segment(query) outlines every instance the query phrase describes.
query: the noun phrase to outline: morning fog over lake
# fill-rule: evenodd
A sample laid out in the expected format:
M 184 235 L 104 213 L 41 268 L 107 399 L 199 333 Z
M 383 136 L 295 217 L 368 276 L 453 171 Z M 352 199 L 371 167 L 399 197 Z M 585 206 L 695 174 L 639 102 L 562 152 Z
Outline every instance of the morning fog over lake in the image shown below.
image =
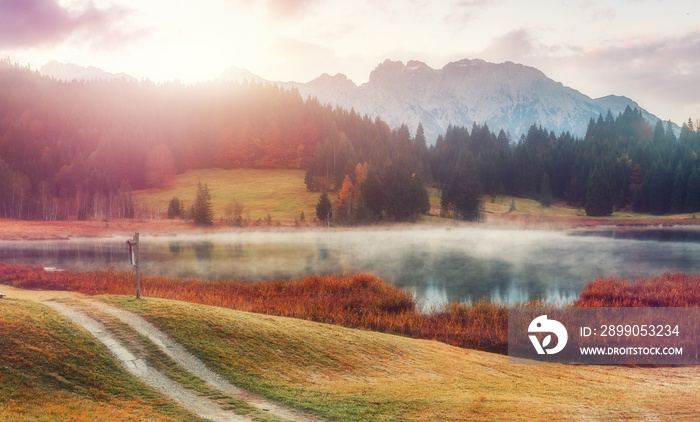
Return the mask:
M 558 303 L 573 301 L 584 285 L 597 277 L 632 278 L 672 271 L 700 273 L 700 229 L 683 227 L 634 229 L 606 228 L 563 231 L 537 230 L 509 230 L 477 227 L 417 228 L 370 230 L 318 230 L 239 232 L 199 235 L 193 234 L 155 237 L 147 235 L 141 237 L 141 273 L 195 278 L 264 280 L 298 278 L 308 274 L 352 274 L 358 272 L 374 273 L 396 285 L 413 291 L 424 309 L 450 301 L 474 301 L 482 298 L 510 303 L 539 298 Z M 77 270 L 91 270 L 112 267 L 118 270 L 131 270 L 125 237 L 54 241 L 0 241 L 0 261 Z

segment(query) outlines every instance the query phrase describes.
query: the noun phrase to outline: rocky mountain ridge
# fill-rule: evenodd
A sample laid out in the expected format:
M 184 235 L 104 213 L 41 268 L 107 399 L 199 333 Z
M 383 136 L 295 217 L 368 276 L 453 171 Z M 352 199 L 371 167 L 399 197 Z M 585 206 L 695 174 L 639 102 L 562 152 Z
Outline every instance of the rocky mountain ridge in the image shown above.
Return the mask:
M 428 142 L 433 143 L 450 125 L 471 127 L 474 123 L 487 124 L 494 133 L 504 129 L 515 141 L 535 123 L 557 133 L 568 132 L 575 136 L 583 137 L 590 120 L 611 111 L 615 116 L 628 106 L 638 108 L 651 123 L 655 124 L 658 118 L 640 107 L 637 103 L 627 97 L 611 96 L 594 99 L 551 79 L 535 68 L 509 62 L 497 64 L 479 60 L 465 59 L 449 63 L 440 69 L 434 69 L 419 61 L 409 61 L 405 64 L 399 61 L 386 60 L 372 71 L 368 82 L 358 86 L 341 74 L 333 76 L 325 75 L 304 84 L 288 84 L 296 87 L 304 97 L 313 96 L 323 103 L 328 103 L 385 120 L 392 128 L 406 123 L 413 134 L 419 123 L 423 124 Z
M 474 124 L 486 124 L 492 132 L 506 131 L 512 140 L 518 140 L 534 123 L 558 134 L 568 132 L 577 137 L 584 137 L 590 118 L 596 119 L 610 110 L 615 116 L 627 107 L 638 108 L 653 126 L 660 118 L 640 107 L 635 101 L 626 97 L 611 95 L 595 99 L 549 78 L 536 68 L 510 62 L 496 64 L 477 59 L 465 59 L 449 63 L 440 69 L 434 69 L 420 61 L 401 62 L 386 59 L 371 72 L 368 82 L 359 86 L 342 74 L 324 74 L 307 83 L 291 82 L 274 82 L 286 88 L 296 88 L 304 98 L 315 97 L 322 103 L 326 103 L 384 120 L 393 128 L 406 124 L 413 134 L 419 123 L 423 125 L 428 143 L 434 143 L 438 136 L 443 135 L 450 125 L 470 127 Z M 53 61 L 39 69 L 42 74 L 65 80 L 125 78 L 131 80 L 136 79 L 123 73 L 113 74 L 92 66 L 85 67 Z M 269 82 L 245 69 L 233 66 L 222 73 L 218 80 L 261 83 Z

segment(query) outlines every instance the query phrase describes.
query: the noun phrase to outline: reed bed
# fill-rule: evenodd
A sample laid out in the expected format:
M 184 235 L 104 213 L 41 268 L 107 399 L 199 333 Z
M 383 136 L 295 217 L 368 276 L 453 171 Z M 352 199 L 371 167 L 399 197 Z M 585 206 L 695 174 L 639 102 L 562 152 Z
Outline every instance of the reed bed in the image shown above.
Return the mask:
M 580 294 L 579 300 L 575 302 L 573 306 L 584 307 L 696 307 L 700 306 L 700 275 L 693 275 L 675 272 L 667 272 L 659 276 L 653 276 L 641 278 L 635 280 L 611 278 L 599 278 L 587 284 Z
M 372 274 L 357 274 L 349 276 L 311 276 L 289 281 L 246 282 L 240 281 L 205 281 L 197 279 L 181 279 L 141 274 L 142 296 L 170 299 L 266 314 L 289 317 L 408 336 L 415 338 L 436 340 L 457 346 L 501 353 L 507 353 L 507 307 L 498 304 L 483 302 L 472 305 L 449 304 L 429 314 L 421 313 L 411 294 L 392 285 Z M 90 295 L 108 294 L 131 295 L 135 290 L 134 273 L 109 270 L 80 272 L 67 271 L 51 272 L 37 266 L 11 265 L 0 263 L 0 281 L 20 288 L 75 291 Z
M 401 335 L 414 338 L 435 340 L 456 346 L 506 354 L 508 345 L 508 306 L 492 302 L 479 302 L 471 304 L 451 303 L 427 313 L 420 312 L 412 295 L 372 274 L 309 276 L 295 280 L 249 282 L 245 281 L 208 281 L 197 279 L 183 279 L 141 274 L 142 294 L 149 297 L 177 300 L 264 314 L 289 317 Z M 581 307 L 618 307 L 635 306 L 658 307 L 700 306 L 700 275 L 695 276 L 676 273 L 667 273 L 661 276 L 644 278 L 634 281 L 609 278 L 600 278 L 588 284 L 580 294 L 580 299 L 571 306 Z M 63 271 L 46 271 L 40 266 L 11 265 L 0 263 L 0 281 L 20 288 L 75 291 L 90 295 L 108 294 L 119 295 L 132 295 L 135 290 L 135 277 L 133 273 L 108 270 L 83 272 Z M 532 302 L 518 306 L 544 306 L 543 302 Z

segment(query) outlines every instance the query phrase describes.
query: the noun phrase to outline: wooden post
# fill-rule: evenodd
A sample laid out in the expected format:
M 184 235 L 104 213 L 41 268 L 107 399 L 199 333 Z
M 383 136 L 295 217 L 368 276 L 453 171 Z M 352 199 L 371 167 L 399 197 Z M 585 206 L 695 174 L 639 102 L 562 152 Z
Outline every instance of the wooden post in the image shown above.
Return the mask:
M 139 233 L 134 233 L 135 249 L 135 264 L 136 286 L 136 298 L 140 300 L 140 271 L 139 266 L 140 256 Z
M 139 263 L 140 259 L 139 246 L 139 233 L 135 233 L 133 239 L 129 240 L 126 242 L 129 248 L 131 263 L 135 267 L 136 285 L 136 298 L 140 300 L 140 276 Z

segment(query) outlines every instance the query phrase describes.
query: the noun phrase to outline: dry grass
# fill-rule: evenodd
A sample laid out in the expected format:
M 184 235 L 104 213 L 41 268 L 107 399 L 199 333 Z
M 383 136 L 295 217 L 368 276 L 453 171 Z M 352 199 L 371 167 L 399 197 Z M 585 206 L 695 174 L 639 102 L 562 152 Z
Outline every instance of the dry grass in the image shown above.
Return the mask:
M 45 306 L 23 300 L 5 298 L 0 301 L 0 421 L 66 421 L 139 421 L 200 420 L 193 415 L 182 410 L 159 394 L 148 389 L 114 361 L 109 352 L 96 340 Z
M 697 415 L 700 396 L 700 369 L 696 367 L 662 368 L 636 368 L 542 364 L 513 364 L 503 355 L 454 347 L 446 344 L 301 320 L 160 299 L 136 300 L 123 296 L 105 298 L 108 302 L 142 314 L 187 347 L 231 381 L 275 400 L 340 420 L 354 421 L 377 420 L 566 420 L 691 420 Z M 239 303 L 258 311 L 276 309 L 291 314 L 315 315 L 312 319 L 337 323 L 336 318 L 352 321 L 414 321 L 410 301 L 394 288 L 369 275 L 334 279 L 310 278 L 290 283 L 253 283 L 252 289 L 233 283 L 214 283 L 156 278 L 146 279 L 163 295 L 180 295 L 191 301 Z M 64 288 L 98 294 L 107 288 L 133 290 L 133 283 L 123 273 L 105 272 L 75 273 L 46 273 L 37 268 L 1 265 L 3 279 L 25 287 Z M 422 320 L 429 328 L 432 320 L 442 332 L 454 335 L 464 329 L 463 322 L 482 329 L 469 333 L 484 339 L 502 322 L 492 307 L 451 305 L 445 312 Z M 700 277 L 674 277 L 668 283 L 679 283 L 674 290 L 696 298 Z M 391 319 L 390 315 L 409 316 L 409 319 Z M 613 283 L 613 292 L 626 291 Z M 649 288 L 666 279 L 649 282 Z M 28 411 L 42 411 L 38 404 Z M 56 329 L 46 325 L 47 332 Z
M 638 279 L 633 281 L 613 278 L 600 278 L 588 283 L 580 294 L 580 299 L 573 305 L 583 307 L 700 307 L 700 275 L 693 275 L 667 272 L 660 276 L 652 276 Z
M 304 187 L 304 170 L 280 170 L 238 169 L 229 170 L 217 169 L 205 169 L 201 170 L 191 170 L 183 174 L 177 175 L 171 185 L 165 189 L 152 189 L 134 192 L 134 205 L 137 210 L 142 210 L 144 205 L 151 210 L 159 211 L 163 217 L 167 214 L 168 204 L 173 197 L 177 197 L 189 207 L 194 203 L 195 191 L 198 182 L 207 183 L 211 195 L 215 220 L 226 217 L 225 209 L 234 197 L 244 205 L 243 218 L 249 217 L 254 223 L 258 218 L 263 219 L 269 214 L 273 220 L 291 220 L 298 219 L 302 210 L 308 222 L 313 221 L 319 193 L 310 192 Z
M 170 235 L 188 230 L 197 230 L 193 225 L 185 225 L 183 220 L 114 220 L 107 222 L 94 220 L 80 221 L 36 221 L 0 219 L 0 239 L 5 240 L 61 240 L 76 237 L 108 237 L 117 234 L 131 234 L 135 232 L 148 233 L 155 235 Z
M 426 339 L 434 339 L 453 345 L 503 353 L 507 352 L 507 310 L 505 306 L 492 303 L 479 303 L 472 305 L 450 304 L 429 315 L 420 313 L 410 293 L 400 289 L 371 274 L 359 274 L 350 276 L 308 276 L 298 280 L 265 282 L 209 281 L 141 275 L 142 296 L 171 299 L 260 313 L 304 319 L 356 328 L 362 328 Z M 92 295 L 99 294 L 129 295 L 134 293 L 135 280 L 132 272 L 100 271 L 78 272 L 67 271 L 47 272 L 41 267 L 0 264 L 0 281 L 21 288 L 74 291 Z
M 329 417 L 344 421 L 371 421 L 564 420 L 658 420 L 691 419 L 697 414 L 700 395 L 700 371 L 696 368 L 630 368 L 560 365 L 553 364 L 523 365 L 509 363 L 507 357 L 478 351 L 462 349 L 431 341 L 419 340 L 292 319 L 269 316 L 198 305 L 154 299 L 137 301 L 122 297 L 107 299 L 111 303 L 138 312 L 164 329 L 233 382 L 289 404 L 310 409 Z
M 485 212 L 492 214 L 508 214 L 513 200 L 517 209 L 510 214 L 519 215 L 539 216 L 548 217 L 580 217 L 585 216 L 585 212 L 581 209 L 573 208 L 561 202 L 556 202 L 548 207 L 544 207 L 537 201 L 529 199 L 509 196 L 498 196 L 492 201 L 490 196 L 483 196 L 482 199 Z

